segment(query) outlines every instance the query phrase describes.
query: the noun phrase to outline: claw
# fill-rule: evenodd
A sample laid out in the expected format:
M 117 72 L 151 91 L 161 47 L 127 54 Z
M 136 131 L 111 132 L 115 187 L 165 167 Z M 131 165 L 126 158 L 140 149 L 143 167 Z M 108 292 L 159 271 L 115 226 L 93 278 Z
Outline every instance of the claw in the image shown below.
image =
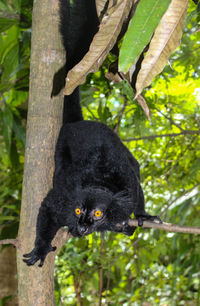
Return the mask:
M 27 257 L 25 258 L 30 257 L 34 254 L 34 251 L 33 249 L 30 253 L 24 254 L 23 253 L 23 257 Z
M 40 261 L 40 265 L 39 263 L 38 267 L 42 267 L 44 263 L 45 258 L 42 258 Z
M 143 226 L 143 222 L 146 221 L 159 221 L 157 222 L 162 223 L 162 221 L 159 216 L 152 216 L 147 214 L 147 215 L 142 216 L 138 216 L 137 218 L 138 222 L 138 226 L 141 227 Z
M 141 227 L 143 226 L 143 219 L 144 218 L 140 217 L 138 219 L 138 226 Z
M 55 246 L 53 247 L 50 245 L 44 249 L 36 247 L 29 253 L 23 255 L 24 259 L 23 260 L 28 266 L 33 265 L 39 260 L 40 260 L 40 262 L 38 266 L 41 267 L 43 266 L 46 256 L 49 252 L 54 251 L 57 249 Z

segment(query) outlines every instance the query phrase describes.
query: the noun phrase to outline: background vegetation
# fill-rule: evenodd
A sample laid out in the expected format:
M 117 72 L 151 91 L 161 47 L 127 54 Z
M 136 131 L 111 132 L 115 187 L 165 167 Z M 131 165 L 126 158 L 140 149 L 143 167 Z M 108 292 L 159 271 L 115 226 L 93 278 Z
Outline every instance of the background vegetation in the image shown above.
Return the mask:
M 85 119 L 102 121 L 116 131 L 141 164 L 141 180 L 145 195 L 147 211 L 153 214 L 157 214 L 167 222 L 183 225 L 200 226 L 199 216 L 200 212 L 199 196 L 200 174 L 200 147 L 199 132 L 193 132 L 200 129 L 200 68 L 199 61 L 200 55 L 199 8 L 191 0 L 181 46 L 173 55 L 161 75 L 155 79 L 152 85 L 143 92 L 151 113 L 151 122 L 149 122 L 140 106 L 132 98 L 125 84 L 113 84 L 104 78 L 105 65 L 95 74 L 87 78 L 87 82 L 81 89 L 83 111 Z M 85 238 L 78 239 L 72 238 L 62 249 L 56 260 L 55 279 L 57 305 L 99 305 L 103 304 L 112 305 L 200 305 L 200 240 L 196 235 L 166 233 L 161 231 L 138 229 L 134 236 L 129 238 L 121 234 L 107 233 L 103 235 L 95 233 Z M 19 219 L 24 153 L 26 118 L 28 93 L 32 2 L 24 0 L 15 0 L 11 1 L 1 0 L 0 7 L 0 46 L 0 118 L 0 188 L 1 230 L 0 239 L 16 237 Z

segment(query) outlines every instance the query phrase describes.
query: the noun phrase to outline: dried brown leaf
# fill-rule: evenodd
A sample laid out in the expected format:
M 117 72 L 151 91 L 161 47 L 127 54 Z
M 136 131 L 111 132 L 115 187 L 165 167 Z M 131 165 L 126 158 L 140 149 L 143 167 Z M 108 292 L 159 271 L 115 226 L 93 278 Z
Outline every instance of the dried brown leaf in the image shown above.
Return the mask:
M 66 85 L 65 89 L 64 94 L 67 95 L 71 94 L 76 87 L 84 82 L 87 75 L 89 73 L 97 71 L 103 62 L 108 53 L 114 45 L 120 32 L 123 23 L 125 19 L 128 15 L 132 4 L 132 0 L 118 0 L 116 1 L 109 1 L 109 5 L 107 13 L 103 18 L 98 32 L 94 37 L 92 43 L 88 52 L 84 57 L 68 74 L 66 80 Z
M 109 80 L 115 82 L 113 83 L 118 83 L 122 81 L 123 80 L 119 74 L 117 73 L 115 74 L 111 72 L 107 72 L 105 75 L 105 77 Z
M 108 0 L 96 0 L 96 7 L 98 16 L 100 16 L 102 11 L 103 11 L 104 8 L 107 1 Z
M 186 12 L 188 3 L 188 0 L 172 0 L 167 11 L 163 16 L 158 26 L 152 39 L 150 44 L 149 49 L 142 63 L 141 68 L 138 75 L 136 85 L 136 98 L 141 93 L 143 89 L 151 83 L 153 78 L 162 71 L 170 55 L 179 45 L 181 40 L 182 32 L 182 28 L 185 21 Z
M 142 108 L 143 109 L 145 114 L 150 122 L 151 120 L 151 116 L 150 111 L 145 99 L 142 95 L 138 95 L 137 98 L 137 100 L 139 104 Z

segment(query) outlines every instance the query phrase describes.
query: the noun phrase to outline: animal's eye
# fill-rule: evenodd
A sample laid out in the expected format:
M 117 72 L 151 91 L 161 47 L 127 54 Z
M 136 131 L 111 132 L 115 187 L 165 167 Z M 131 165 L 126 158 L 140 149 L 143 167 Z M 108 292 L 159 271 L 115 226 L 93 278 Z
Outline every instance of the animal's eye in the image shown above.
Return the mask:
M 76 214 L 79 215 L 81 214 L 81 209 L 80 208 L 76 208 L 75 211 Z
M 102 211 L 98 210 L 96 210 L 94 214 L 96 218 L 100 218 L 102 215 Z

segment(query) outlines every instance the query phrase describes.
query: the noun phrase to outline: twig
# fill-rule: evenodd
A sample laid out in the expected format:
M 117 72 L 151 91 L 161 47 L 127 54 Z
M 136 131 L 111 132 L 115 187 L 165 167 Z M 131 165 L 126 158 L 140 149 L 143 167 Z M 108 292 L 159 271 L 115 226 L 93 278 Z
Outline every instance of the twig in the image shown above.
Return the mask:
M 99 306 L 103 305 L 102 304 L 102 300 L 103 284 L 103 269 L 102 265 L 103 257 L 103 233 L 101 233 L 100 251 L 101 263 L 101 265 L 99 271 Z
M 135 138 L 126 139 L 122 139 L 122 141 L 127 142 L 142 140 L 149 139 L 153 139 L 165 137 L 175 137 L 183 135 L 191 135 L 200 134 L 200 130 L 185 130 L 179 133 L 172 133 L 157 135 L 152 135 L 146 136 Z
M 167 179 L 172 171 L 176 168 L 179 163 L 179 162 L 190 148 L 193 143 L 198 136 L 197 135 L 193 137 L 190 141 L 190 142 L 183 151 L 182 150 L 174 164 L 172 164 L 172 167 L 167 171 L 168 172 L 164 174 L 166 178 Z
M 181 198 L 184 197 L 184 196 L 192 191 L 200 185 L 200 183 L 197 183 L 197 184 L 193 186 L 193 187 L 189 189 L 184 191 L 183 193 L 173 200 L 172 200 L 164 207 L 159 215 L 160 216 L 164 214 L 169 208 L 169 207 Z
M 77 301 L 77 305 L 80 306 L 82 306 L 83 305 L 81 295 L 81 282 L 79 281 L 77 276 L 75 275 L 73 275 L 74 283 L 74 288 L 76 296 Z
M 59 252 L 60 248 L 73 236 L 69 233 L 68 233 L 67 229 L 63 228 L 61 228 L 57 233 L 52 243 L 52 245 L 56 245 L 57 249 L 55 253 Z
M 114 129 L 114 131 L 117 135 L 118 133 L 119 128 L 122 118 L 122 117 L 127 105 L 127 99 L 125 95 L 124 98 L 124 103 L 122 109 L 121 108 L 119 116 L 118 121 Z
M 19 247 L 19 242 L 17 238 L 15 239 L 8 239 L 0 240 L 0 245 L 12 244 L 13 245 L 17 248 Z
M 178 124 L 170 117 L 169 117 L 159 110 L 158 108 L 154 107 L 155 111 L 156 110 L 163 116 L 168 120 L 170 121 L 172 125 L 174 125 L 182 131 L 184 131 L 184 129 Z
M 94 120 L 99 121 L 99 120 L 93 113 L 90 108 L 86 105 L 85 106 L 83 102 L 83 105 L 88 111 L 91 115 Z
M 164 222 L 162 223 L 158 223 L 150 221 L 144 221 L 143 224 L 143 228 L 153 228 L 163 230 L 170 232 L 175 232 L 191 234 L 200 234 L 200 227 L 182 226 Z M 72 237 L 66 230 L 60 229 L 56 236 L 55 241 L 54 239 L 55 244 L 57 247 L 57 252 L 64 243 L 71 237 Z M 5 240 L 0 240 L 0 245 L 9 244 L 13 244 L 16 248 L 20 248 L 20 243 L 18 239 L 3 239 Z M 100 271 L 100 288 L 99 292 L 100 300 L 98 301 L 101 301 L 102 290 L 103 273 L 103 269 L 102 272 Z M 130 226 L 134 226 L 137 227 L 138 225 L 138 220 L 136 219 L 129 219 L 128 223 Z M 103 241 L 101 241 L 100 253 L 103 252 Z M 115 225 L 120 228 L 121 224 L 120 225 L 119 223 Z
M 153 228 L 167 231 L 172 232 L 176 232 L 192 234 L 200 234 L 200 227 L 196 227 L 184 226 L 177 225 L 163 222 L 164 223 L 159 223 L 148 221 L 144 221 L 143 224 L 143 228 Z M 135 219 L 130 219 L 128 223 L 131 226 L 138 226 L 138 221 Z M 120 224 L 118 224 L 116 225 L 120 227 Z

